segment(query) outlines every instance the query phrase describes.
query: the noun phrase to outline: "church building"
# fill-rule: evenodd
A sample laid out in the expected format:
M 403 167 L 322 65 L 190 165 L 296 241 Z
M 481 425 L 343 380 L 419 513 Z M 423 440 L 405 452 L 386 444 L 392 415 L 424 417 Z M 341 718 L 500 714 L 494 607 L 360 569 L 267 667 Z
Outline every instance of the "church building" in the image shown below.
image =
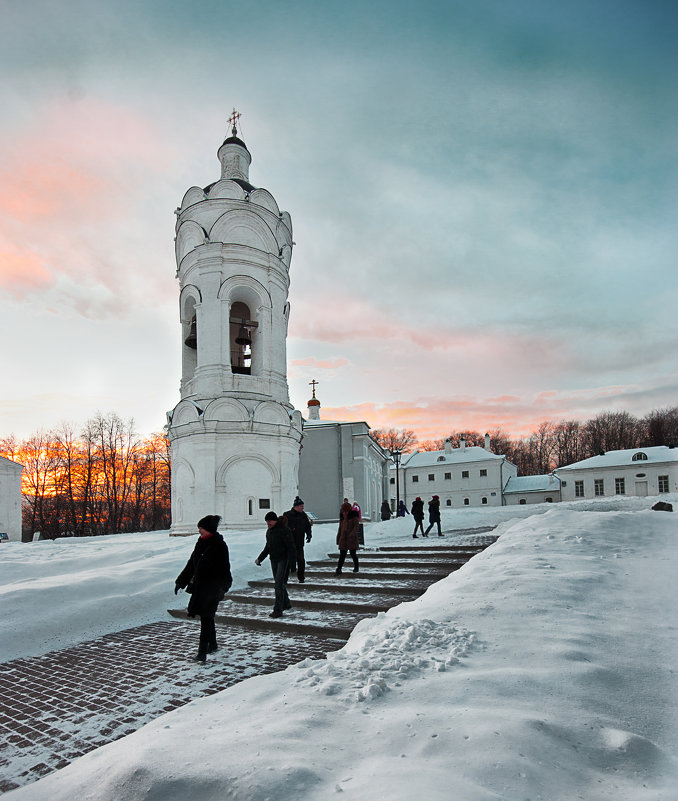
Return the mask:
M 182 372 L 179 403 L 168 415 L 167 431 L 171 447 L 172 469 L 172 535 L 195 534 L 197 521 L 206 514 L 222 515 L 222 528 L 261 527 L 265 512 L 288 510 L 298 490 L 299 453 L 302 434 L 302 416 L 290 405 L 287 378 L 286 341 L 290 307 L 288 300 L 290 262 L 293 244 L 291 219 L 268 191 L 249 182 L 250 152 L 236 130 L 239 114 L 233 112 L 231 133 L 216 152 L 221 168 L 220 178 L 207 186 L 189 188 L 176 212 L 176 265 L 180 288 L 179 309 L 181 328 Z
M 365 422 L 339 422 L 320 419 L 320 403 L 315 394 L 314 380 L 312 397 L 308 402 L 308 415 L 304 424 L 299 476 L 299 490 L 308 510 L 322 522 L 338 520 L 340 507 L 345 496 L 352 503 L 356 501 L 361 508 L 363 521 L 378 521 L 382 501 L 388 498 L 388 470 L 390 463 L 390 455 L 370 434 L 370 426 Z

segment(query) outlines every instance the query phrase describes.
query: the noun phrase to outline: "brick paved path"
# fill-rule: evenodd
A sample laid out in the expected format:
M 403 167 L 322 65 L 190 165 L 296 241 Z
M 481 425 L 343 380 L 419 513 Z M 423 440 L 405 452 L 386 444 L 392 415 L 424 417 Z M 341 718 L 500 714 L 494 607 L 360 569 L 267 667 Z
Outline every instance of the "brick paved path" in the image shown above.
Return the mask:
M 281 619 L 271 620 L 268 616 L 273 600 L 273 580 L 251 582 L 248 590 L 227 594 L 217 613 L 219 652 L 209 656 L 207 666 L 199 666 L 190 659 L 197 649 L 198 629 L 196 622 L 174 620 L 133 628 L 38 657 L 14 660 L 0 665 L 0 793 L 28 783 L 66 765 L 83 754 L 134 731 L 160 715 L 201 696 L 215 693 L 252 676 L 278 671 L 307 658 L 323 658 L 327 652 L 341 648 L 357 621 L 416 597 L 441 576 L 441 562 L 453 571 L 496 538 L 476 535 L 463 538 L 464 547 L 452 547 L 443 539 L 430 548 L 393 548 L 361 552 L 361 574 L 333 577 L 335 561 L 327 560 L 309 566 L 309 578 L 303 586 L 292 579 L 289 589 L 294 608 Z M 186 614 L 184 610 L 171 611 L 177 618 Z
M 189 658 L 196 652 L 198 629 L 194 623 L 159 622 L 109 635 L 77 646 L 38 657 L 14 660 L 3 664 L 0 671 L 0 793 L 28 783 L 67 764 L 85 753 L 134 731 L 160 715 L 199 697 L 220 691 L 251 676 L 274 672 L 308 658 L 322 658 L 327 652 L 342 647 L 343 641 L 282 632 L 252 631 L 243 628 L 219 629 L 218 636 L 221 647 L 204 668 Z

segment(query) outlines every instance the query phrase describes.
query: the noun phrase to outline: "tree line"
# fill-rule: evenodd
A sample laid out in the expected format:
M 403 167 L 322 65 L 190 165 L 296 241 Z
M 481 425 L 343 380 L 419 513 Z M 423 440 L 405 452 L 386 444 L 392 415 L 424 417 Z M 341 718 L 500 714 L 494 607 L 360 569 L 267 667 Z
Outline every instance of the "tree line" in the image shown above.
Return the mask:
M 169 446 L 164 434 L 154 434 L 142 440 L 136 434 L 133 420 L 123 420 L 114 413 L 94 415 L 79 432 L 71 424 L 65 423 L 50 431 L 41 431 L 20 442 L 13 436 L 0 439 L 0 454 L 24 466 L 22 477 L 22 526 L 24 539 L 31 539 L 36 532 L 49 539 L 67 536 L 88 536 L 163 529 L 170 527 L 170 470 Z
M 490 447 L 493 453 L 506 456 L 518 469 L 520 475 L 544 475 L 559 467 L 566 466 L 606 451 L 667 445 L 678 445 L 678 406 L 652 411 L 644 417 L 638 418 L 627 412 L 604 411 L 586 421 L 564 420 L 557 422 L 543 421 L 528 437 L 513 439 L 501 429 L 490 430 Z M 446 438 L 451 441 L 452 447 L 457 448 L 463 439 L 468 446 L 484 446 L 484 434 L 474 431 L 454 431 L 444 438 L 418 442 L 414 430 L 389 428 L 391 429 L 372 429 L 371 434 L 384 448 L 403 452 L 443 450 Z

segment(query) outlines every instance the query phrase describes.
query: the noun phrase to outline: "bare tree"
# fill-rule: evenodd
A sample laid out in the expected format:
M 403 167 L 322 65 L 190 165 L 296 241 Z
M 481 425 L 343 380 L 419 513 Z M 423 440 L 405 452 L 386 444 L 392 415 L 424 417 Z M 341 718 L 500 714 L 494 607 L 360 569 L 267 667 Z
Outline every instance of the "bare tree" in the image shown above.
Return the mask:
M 678 406 L 654 410 L 647 415 L 640 423 L 643 429 L 643 444 L 649 447 L 663 445 L 671 445 L 678 446 Z
M 408 452 L 415 448 L 417 441 L 414 430 L 389 428 L 387 429 L 372 429 L 370 434 L 382 447 L 391 452 L 397 451 Z

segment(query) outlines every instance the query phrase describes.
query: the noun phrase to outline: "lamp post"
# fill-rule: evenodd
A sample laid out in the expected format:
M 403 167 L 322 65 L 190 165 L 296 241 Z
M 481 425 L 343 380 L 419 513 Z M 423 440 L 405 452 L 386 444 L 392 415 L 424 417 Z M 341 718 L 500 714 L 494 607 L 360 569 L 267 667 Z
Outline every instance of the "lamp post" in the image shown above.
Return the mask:
M 396 471 L 396 518 L 399 513 L 399 505 L 400 501 L 399 490 L 399 471 L 400 461 L 402 453 L 400 450 L 396 449 L 397 450 L 392 451 L 392 457 L 395 465 Z

